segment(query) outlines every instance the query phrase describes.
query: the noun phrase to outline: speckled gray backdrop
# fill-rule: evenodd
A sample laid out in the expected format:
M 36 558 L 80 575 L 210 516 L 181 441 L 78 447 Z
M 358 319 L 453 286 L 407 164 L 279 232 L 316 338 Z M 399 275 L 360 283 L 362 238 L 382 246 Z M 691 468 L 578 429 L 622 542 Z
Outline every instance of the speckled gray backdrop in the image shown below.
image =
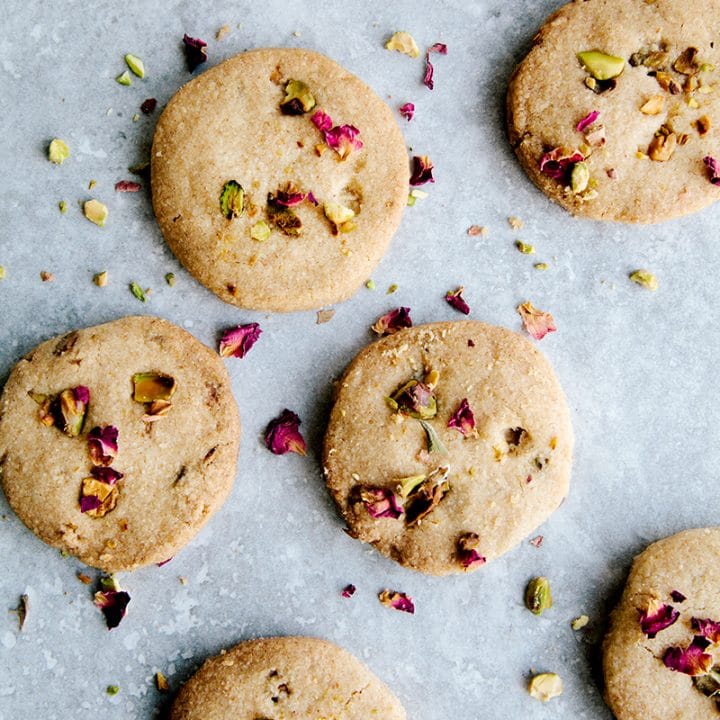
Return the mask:
M 122 626 L 108 633 L 86 587 L 75 578 L 81 565 L 36 541 L 0 499 L 0 718 L 153 718 L 166 703 L 151 683 L 156 670 L 165 672 L 174 691 L 207 656 L 236 641 L 261 635 L 306 633 L 337 641 L 361 658 L 398 693 L 413 720 L 551 717 L 608 719 L 597 678 L 598 639 L 634 554 L 659 536 L 717 521 L 719 448 L 717 270 L 720 265 L 720 207 L 658 227 L 621 227 L 573 219 L 532 188 L 506 144 L 502 103 L 509 74 L 556 0 L 461 2 L 309 2 L 202 0 L 166 2 L 53 2 L 5 0 L 0 38 L 0 168 L 0 263 L 7 271 L 0 283 L 0 380 L 21 355 L 49 336 L 131 313 L 153 313 L 172 320 L 212 346 L 221 327 L 258 320 L 265 332 L 247 359 L 226 361 L 245 425 L 236 485 L 228 503 L 191 545 L 163 568 L 148 568 L 121 578 L 133 599 Z M 112 185 L 128 176 L 127 167 L 146 158 L 158 112 L 188 76 L 180 45 L 183 32 L 209 40 L 209 67 L 244 49 L 276 45 L 320 49 L 360 76 L 394 106 L 413 100 L 417 117 L 402 127 L 412 151 L 432 157 L 437 175 L 427 199 L 408 209 L 389 253 L 375 273 L 376 292 L 362 288 L 326 325 L 315 325 L 315 313 L 265 316 L 224 305 L 183 271 L 166 247 L 155 224 L 148 194 L 116 194 Z M 380 313 L 400 304 L 409 305 L 416 323 L 459 317 L 442 299 L 444 292 L 463 283 L 475 318 L 519 330 L 515 305 L 527 299 L 554 314 L 559 330 L 541 342 L 567 393 L 578 437 L 571 496 L 542 529 L 546 542 L 539 550 L 526 543 L 470 577 L 433 579 L 402 569 L 346 536 L 321 480 L 318 455 L 332 381 L 370 338 L 368 327 Z M 308 457 L 270 455 L 259 440 L 266 422 L 286 405 L 299 413 L 311 447 Z M 383 41 L 398 28 L 412 32 L 421 47 L 447 42 L 448 57 L 437 57 L 435 92 L 421 85 L 422 62 L 383 49 Z M 557 605 L 539 619 L 523 608 L 523 587 L 534 573 L 551 577 Z M 529 670 L 555 670 L 565 681 L 565 695 L 544 707 L 524 691 Z M 388 611 L 374 597 L 384 586 L 405 590 L 417 601 L 415 616 Z M 125 88 L 114 82 L 127 51 L 144 58 L 148 78 Z M 109 205 L 109 222 L 102 230 L 83 218 L 77 203 L 92 195 Z M 73 157 L 59 168 L 46 162 L 45 145 L 55 135 L 69 142 Z M 661 288 L 653 294 L 627 281 L 627 272 L 645 266 L 657 273 Z M 21 593 L 29 594 L 31 606 L 24 633 L 10 611 Z M 132 279 L 154 291 L 143 306 L 126 289 Z M 131 120 L 148 96 L 160 101 L 155 116 Z M 583 611 L 592 618 L 588 629 L 574 634 L 568 622 Z M 474 222 L 490 227 L 489 238 L 469 238 L 465 230 Z M 537 247 L 536 256 L 521 255 L 512 245 L 517 236 Z M 345 601 L 338 592 L 349 581 L 358 585 L 357 596 Z M 108 287 L 92 285 L 93 272 L 109 271 Z M 526 221 L 519 235 L 507 226 L 509 214 Z M 218 42 L 214 32 L 226 22 L 233 32 Z M 174 289 L 162 282 L 167 271 L 178 277 Z M 55 282 L 41 283 L 41 270 L 54 272 Z M 538 260 L 550 263 L 545 274 L 532 268 Z M 67 216 L 56 209 L 61 198 L 69 202 Z M 110 683 L 121 687 L 114 698 L 104 692 Z M 394 296 L 384 294 L 391 282 L 400 285 Z

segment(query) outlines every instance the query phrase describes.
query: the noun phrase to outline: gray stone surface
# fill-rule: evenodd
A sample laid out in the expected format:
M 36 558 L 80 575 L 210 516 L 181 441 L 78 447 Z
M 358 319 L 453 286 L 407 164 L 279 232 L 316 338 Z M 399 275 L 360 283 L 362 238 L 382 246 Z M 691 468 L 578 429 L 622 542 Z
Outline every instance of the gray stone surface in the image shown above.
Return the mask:
M 685 528 L 716 523 L 720 504 L 716 487 L 719 450 L 717 288 L 719 207 L 658 227 L 625 227 L 574 220 L 532 188 L 508 147 L 503 126 L 504 94 L 509 74 L 556 0 L 461 2 L 248 2 L 212 1 L 59 3 L 5 0 L 0 48 L 0 165 L 3 177 L 0 208 L 0 262 L 7 270 L 0 284 L 0 381 L 24 352 L 56 333 L 140 312 L 163 315 L 214 346 L 221 327 L 256 320 L 265 332 L 247 359 L 227 361 L 245 425 L 237 481 L 228 503 L 191 546 L 162 568 L 148 568 L 120 578 L 132 595 L 129 614 L 119 628 L 108 633 L 86 587 L 75 576 L 83 567 L 34 539 L 0 498 L 0 608 L 13 608 L 22 592 L 30 595 L 31 609 L 22 634 L 12 613 L 0 612 L 0 718 L 152 718 L 167 701 L 153 688 L 153 672 L 163 670 L 174 690 L 209 655 L 245 637 L 303 632 L 336 641 L 360 657 L 398 693 L 413 720 L 496 718 L 608 718 L 597 678 L 598 640 L 633 555 L 653 540 Z M 410 148 L 435 160 L 437 178 L 426 199 L 408 210 L 390 251 L 374 275 L 377 291 L 362 289 L 325 325 L 315 325 L 315 313 L 264 316 L 224 305 L 182 270 L 164 243 L 154 221 L 148 194 L 116 194 L 112 185 L 147 155 L 159 110 L 189 76 L 179 43 L 184 31 L 209 41 L 209 67 L 246 48 L 278 45 L 322 50 L 360 76 L 393 105 L 416 102 L 416 118 L 402 125 Z M 415 323 L 459 317 L 441 298 L 462 283 L 476 318 L 519 330 L 515 305 L 527 299 L 554 313 L 559 331 L 541 342 L 567 391 L 578 438 L 570 498 L 543 528 L 543 548 L 524 544 L 481 571 L 467 577 L 431 579 L 401 568 L 346 536 L 321 480 L 318 454 L 333 380 L 370 337 L 368 326 L 391 306 L 410 305 Z M 309 457 L 273 456 L 260 444 L 262 429 L 285 406 L 300 413 L 310 449 Z M 385 51 L 382 42 L 397 29 L 408 29 L 423 48 L 437 41 L 448 43 L 448 57 L 437 57 L 434 93 L 422 86 L 423 62 Z M 526 695 L 525 681 L 531 669 L 557 671 L 565 680 L 566 693 L 546 708 Z M 550 576 L 557 604 L 539 619 L 522 607 L 524 583 L 536 573 Z M 418 610 L 413 617 L 382 608 L 374 594 L 387 586 L 412 594 Z M 115 83 L 127 51 L 144 58 L 148 78 L 125 88 Z M 83 218 L 77 203 L 93 195 L 109 205 L 109 223 L 101 230 Z M 59 168 L 46 162 L 45 144 L 56 135 L 69 142 L 73 156 Z M 627 281 L 627 273 L 646 266 L 658 275 L 661 288 L 653 294 Z M 127 291 L 131 279 L 154 291 L 144 306 Z M 131 119 L 148 96 L 160 101 L 156 115 Z M 583 611 L 591 617 L 590 628 L 574 634 L 568 622 Z M 476 222 L 491 229 L 489 238 L 468 238 L 466 228 Z M 537 255 L 523 256 L 513 247 L 517 236 L 537 247 Z M 339 590 L 350 581 L 359 587 L 355 598 L 342 599 Z M 93 286 L 92 274 L 108 270 L 108 287 Z M 526 221 L 521 233 L 510 231 L 509 214 Z M 233 32 L 219 43 L 214 32 L 226 22 Z M 52 284 L 39 281 L 42 269 L 56 274 Z M 178 277 L 174 289 L 163 284 L 167 271 Z M 532 269 L 538 260 L 550 263 L 547 273 Z M 114 698 L 104 692 L 110 683 L 122 688 Z M 56 209 L 62 198 L 68 202 L 67 216 Z M 392 297 L 384 293 L 391 282 L 400 286 Z

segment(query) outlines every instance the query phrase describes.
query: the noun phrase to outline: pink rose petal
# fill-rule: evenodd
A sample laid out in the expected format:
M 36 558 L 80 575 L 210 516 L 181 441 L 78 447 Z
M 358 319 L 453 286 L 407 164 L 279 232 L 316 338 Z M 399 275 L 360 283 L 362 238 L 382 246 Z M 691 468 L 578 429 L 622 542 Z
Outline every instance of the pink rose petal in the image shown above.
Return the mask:
M 586 115 L 577 125 L 575 129 L 579 132 L 582 132 L 589 127 L 594 124 L 600 115 L 599 111 L 595 110 Z
M 245 357 L 261 335 L 262 331 L 258 323 L 248 323 L 229 330 L 225 331 L 222 336 L 219 347 L 219 353 L 221 357 L 234 357 L 241 358 Z
M 461 404 L 451 417 L 448 423 L 448 427 L 457 430 L 465 437 L 476 435 L 476 425 L 474 415 L 469 405 L 467 398 L 461 400 Z
M 453 291 L 448 291 L 445 296 L 447 303 L 456 310 L 466 315 L 470 314 L 470 307 L 463 297 L 464 287 L 460 287 Z
M 412 320 L 410 316 L 410 308 L 406 307 L 400 307 L 381 316 L 371 328 L 376 333 L 381 336 L 391 335 L 402 329 L 412 327 Z
M 290 452 L 305 456 L 306 452 L 306 443 L 299 430 L 300 420 L 296 414 L 288 409 L 284 409 L 280 415 L 269 423 L 265 432 L 265 444 L 272 453 L 280 455 Z
M 114 426 L 97 426 L 90 431 L 87 438 L 89 454 L 94 465 L 109 466 L 117 455 L 118 449 L 118 429 Z
M 552 315 L 536 308 L 528 301 L 518 306 L 517 310 L 521 317 L 526 331 L 534 338 L 538 340 L 543 339 L 548 333 L 557 331 Z
M 713 655 L 703 652 L 710 645 L 710 641 L 701 636 L 695 636 L 693 640 L 687 648 L 673 647 L 668 648 L 663 657 L 663 664 L 672 670 L 692 676 L 702 675 L 707 673 L 710 669 L 712 665 L 713 659 Z
M 411 186 L 418 186 L 426 184 L 428 182 L 434 183 L 435 182 L 433 174 L 434 165 L 428 156 L 414 156 L 411 163 L 413 163 L 411 176 L 409 181 Z
M 650 603 L 648 609 L 640 612 L 640 616 L 639 620 L 642 632 L 646 634 L 648 638 L 652 639 L 661 631 L 673 625 L 677 620 L 680 614 L 672 605 L 655 602 Z
M 404 513 L 404 509 L 401 503 L 393 491 L 385 488 L 363 488 L 360 492 L 360 497 L 369 515 L 374 519 L 385 518 L 397 519 Z
M 414 116 L 415 108 L 414 104 L 408 102 L 399 107 L 399 111 L 402 117 L 406 119 L 408 122 L 412 120 Z
M 430 90 L 434 90 L 434 68 L 430 60 L 430 54 L 435 52 L 443 55 L 447 55 L 447 45 L 440 43 L 436 43 L 429 47 L 426 53 L 426 68 L 423 82 Z

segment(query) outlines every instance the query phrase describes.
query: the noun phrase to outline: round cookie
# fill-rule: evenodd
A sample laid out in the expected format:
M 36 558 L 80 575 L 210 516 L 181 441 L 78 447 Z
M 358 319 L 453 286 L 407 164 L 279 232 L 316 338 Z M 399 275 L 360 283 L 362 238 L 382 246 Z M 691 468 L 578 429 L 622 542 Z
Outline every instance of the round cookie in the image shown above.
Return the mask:
M 509 139 L 528 175 L 545 194 L 575 214 L 597 219 L 636 223 L 653 223 L 695 212 L 720 198 L 720 189 L 710 182 L 711 173 L 704 163 L 705 156 L 720 158 L 720 95 L 712 90 L 720 78 L 720 49 L 712 19 L 720 13 L 720 0 L 710 0 L 701 7 L 685 0 L 575 0 L 550 16 L 537 34 L 530 52 L 511 76 L 507 100 Z M 573 169 L 584 156 L 585 164 L 573 176 Z M 581 62 L 577 54 L 595 51 L 600 54 L 584 55 Z M 589 127 L 577 129 L 584 118 Z M 600 112 L 596 120 L 588 116 L 595 111 Z
M 399 223 L 408 197 L 409 165 L 403 137 L 389 107 L 362 81 L 320 53 L 300 49 L 261 49 L 240 54 L 211 69 L 182 87 L 170 101 L 157 125 L 152 148 L 152 188 L 154 209 L 163 235 L 178 258 L 199 281 L 225 301 L 249 309 L 279 311 L 311 309 L 347 299 L 370 274 L 384 254 Z M 243 213 L 228 219 L 221 208 L 220 197 L 229 180 L 244 188 Z M 281 112 L 290 80 L 306 83 L 305 105 L 291 96 L 286 108 L 299 116 Z M 329 118 L 330 145 L 312 119 L 321 109 Z M 345 209 L 356 213 L 352 219 L 343 219 Z M 331 209 L 326 203 L 337 203 L 343 210 Z M 359 138 L 362 148 L 351 147 Z
M 19 361 L 9 377 L 0 400 L 0 477 L 9 503 L 26 526 L 47 543 L 109 573 L 167 560 L 187 544 L 227 497 L 235 476 L 241 425 L 226 370 L 219 356 L 179 327 L 156 317 L 128 317 L 45 341 Z M 95 428 L 103 428 L 102 443 L 96 438 Z M 112 427 L 118 430 L 115 444 L 112 435 Z
M 324 445 L 324 468 L 328 486 L 353 535 L 376 546 L 384 554 L 413 569 L 437 575 L 470 571 L 505 553 L 546 519 L 567 495 L 572 458 L 573 432 L 563 392 L 547 360 L 528 340 L 508 330 L 472 321 L 459 321 L 417 326 L 378 340 L 358 354 L 338 384 Z
M 720 662 L 720 626 L 692 620 L 720 622 L 720 528 L 688 530 L 654 543 L 635 559 L 623 595 L 611 618 L 611 626 L 604 643 L 603 656 L 606 700 L 618 720 L 711 720 L 718 717 L 720 706 L 705 694 L 720 689 L 720 684 L 704 673 Z M 698 672 L 697 676 L 688 675 L 686 670 Z
M 209 660 L 182 688 L 171 709 L 170 720 L 249 720 L 294 718 L 298 720 L 367 720 L 371 718 L 386 720 L 403 720 L 407 717 L 399 701 L 373 673 L 348 652 L 328 642 L 308 637 L 279 637 L 244 642 L 228 651 Z

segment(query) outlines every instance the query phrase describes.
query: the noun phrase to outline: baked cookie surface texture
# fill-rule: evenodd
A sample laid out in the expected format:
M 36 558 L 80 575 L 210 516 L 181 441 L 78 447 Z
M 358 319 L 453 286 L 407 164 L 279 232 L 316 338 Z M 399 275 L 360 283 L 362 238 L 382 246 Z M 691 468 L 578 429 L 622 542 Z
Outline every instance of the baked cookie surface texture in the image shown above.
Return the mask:
M 720 97 L 717 86 L 720 75 L 720 50 L 715 19 L 720 15 L 720 0 L 699 4 L 682 0 L 577 0 L 561 8 L 546 21 L 535 38 L 532 48 L 512 76 L 507 97 L 509 139 L 530 179 L 547 195 L 573 213 L 595 219 L 637 223 L 654 223 L 696 212 L 720 198 L 720 131 Z
M 512 548 L 549 517 L 568 493 L 574 435 L 564 395 L 548 361 L 528 340 L 509 330 L 472 321 L 438 323 L 406 329 L 371 344 L 354 359 L 339 382 L 325 440 L 324 463 L 327 484 L 353 536 L 373 544 L 382 553 L 411 568 L 436 575 L 473 571 Z
M 113 572 L 167 560 L 188 543 L 228 496 L 235 476 L 240 434 L 240 420 L 227 373 L 219 356 L 179 327 L 156 317 L 128 317 L 45 341 L 19 361 L 11 373 L 0 399 L 0 478 L 9 503 L 26 526 L 47 543 L 95 567 Z
M 384 254 L 400 222 L 408 197 L 409 165 L 404 140 L 391 110 L 367 85 L 333 61 L 314 51 L 295 49 L 261 49 L 235 56 L 189 82 L 171 99 L 157 125 L 152 148 L 152 187 L 154 211 L 165 239 L 180 261 L 200 282 L 225 301 L 249 309 L 279 311 L 312 309 L 347 299 L 367 279 Z

